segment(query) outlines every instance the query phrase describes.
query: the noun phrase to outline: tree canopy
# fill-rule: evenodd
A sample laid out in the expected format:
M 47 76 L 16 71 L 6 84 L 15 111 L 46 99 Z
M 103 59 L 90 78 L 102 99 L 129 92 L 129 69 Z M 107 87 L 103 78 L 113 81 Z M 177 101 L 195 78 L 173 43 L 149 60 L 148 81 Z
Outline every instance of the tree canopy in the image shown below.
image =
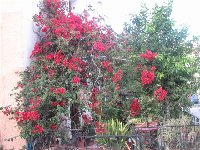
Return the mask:
M 193 74 L 197 71 L 197 67 L 195 63 L 195 58 L 192 54 L 194 41 L 187 39 L 188 35 L 188 29 L 185 27 L 175 28 L 175 21 L 171 18 L 172 8 L 173 2 L 171 1 L 162 6 L 155 5 L 150 11 L 146 6 L 142 7 L 141 11 L 137 14 L 132 15 L 130 21 L 125 24 L 124 30 L 127 35 L 129 43 L 129 47 L 134 50 L 133 60 L 135 53 L 140 53 L 149 48 L 152 52 L 159 53 L 158 59 L 156 59 L 155 64 L 157 70 L 156 74 L 157 78 L 155 84 L 161 83 L 161 86 L 167 89 L 169 95 L 167 100 L 163 105 L 163 114 L 168 110 L 170 111 L 170 116 L 177 116 L 181 111 L 180 107 L 187 107 L 191 104 L 188 99 L 188 95 L 191 94 L 194 89 L 192 84 L 188 84 L 194 79 Z

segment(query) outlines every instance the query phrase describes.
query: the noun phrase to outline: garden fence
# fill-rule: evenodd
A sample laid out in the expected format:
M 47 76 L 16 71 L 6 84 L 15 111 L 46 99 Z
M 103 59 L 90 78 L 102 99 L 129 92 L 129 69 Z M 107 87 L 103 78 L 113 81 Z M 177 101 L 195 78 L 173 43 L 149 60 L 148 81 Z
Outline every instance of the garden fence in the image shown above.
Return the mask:
M 183 126 L 167 126 L 147 127 L 132 127 L 132 134 L 128 135 L 87 135 L 85 132 L 84 134 L 78 129 L 73 129 L 73 137 L 68 143 L 64 145 L 60 145 L 58 139 L 58 143 L 51 146 L 52 147 L 43 146 L 43 150 L 48 150 L 46 149 L 53 150 L 200 150 L 200 125 L 187 125 Z M 36 147 L 28 150 L 41 150 L 35 146 Z

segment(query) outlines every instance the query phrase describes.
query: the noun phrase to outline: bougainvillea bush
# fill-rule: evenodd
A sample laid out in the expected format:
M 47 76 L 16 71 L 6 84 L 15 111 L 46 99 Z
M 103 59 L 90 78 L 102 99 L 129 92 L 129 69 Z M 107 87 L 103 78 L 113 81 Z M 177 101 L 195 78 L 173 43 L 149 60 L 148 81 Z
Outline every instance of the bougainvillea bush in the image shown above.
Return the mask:
M 41 134 L 53 134 L 58 131 L 58 129 L 63 121 L 66 117 L 70 118 L 72 128 L 78 128 L 81 126 L 79 121 L 81 117 L 83 125 L 88 125 L 94 122 L 94 125 L 100 125 L 98 121 L 103 119 L 100 114 L 102 113 L 102 106 L 118 96 L 119 84 L 122 74 L 122 70 L 114 67 L 111 61 L 110 54 L 112 51 L 117 49 L 117 40 L 111 28 L 101 24 L 101 18 L 94 18 L 88 19 L 87 15 L 77 15 L 70 12 L 68 14 L 65 10 L 65 2 L 60 0 L 43 0 L 40 4 L 40 13 L 35 15 L 33 19 L 38 29 L 39 38 L 32 51 L 30 57 L 31 63 L 23 72 L 19 73 L 21 78 L 15 90 L 14 95 L 18 104 L 16 108 L 5 107 L 4 113 L 8 115 L 12 113 L 12 116 L 17 122 L 21 130 L 21 135 L 23 138 L 36 137 Z M 92 111 L 92 115 L 85 112 Z
M 128 55 L 131 50 L 127 45 L 126 39 L 126 35 L 116 36 L 112 29 L 102 23 L 100 18 L 88 18 L 87 15 L 78 15 L 65 11 L 66 5 L 65 1 L 57 0 L 43 0 L 40 4 L 40 12 L 32 18 L 38 29 L 38 40 L 35 44 L 30 56 L 30 64 L 23 72 L 19 73 L 21 79 L 14 90 L 14 95 L 18 105 L 14 108 L 6 107 L 3 112 L 7 115 L 11 115 L 16 121 L 21 130 L 21 136 L 26 139 L 44 136 L 48 137 L 59 136 L 61 124 L 67 119 L 71 121 L 70 125 L 72 129 L 76 128 L 93 127 L 96 134 L 105 134 L 106 130 L 104 122 L 111 119 L 117 119 L 125 124 L 128 118 L 147 116 L 151 114 L 159 115 L 161 111 L 161 103 L 168 99 L 168 92 L 157 82 L 155 85 L 157 67 L 154 65 L 159 57 L 159 53 L 154 53 L 150 50 L 144 50 L 142 54 L 135 55 L 134 59 Z M 133 84 L 135 88 L 126 88 L 129 84 Z M 126 55 L 124 59 L 117 57 L 121 54 Z M 125 95 L 131 91 L 132 95 Z

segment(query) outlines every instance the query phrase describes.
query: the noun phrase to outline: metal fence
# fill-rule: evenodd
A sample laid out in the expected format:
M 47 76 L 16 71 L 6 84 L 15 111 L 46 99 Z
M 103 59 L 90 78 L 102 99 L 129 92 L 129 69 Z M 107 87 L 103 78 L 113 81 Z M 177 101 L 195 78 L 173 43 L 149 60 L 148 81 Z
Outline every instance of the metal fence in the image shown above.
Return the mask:
M 200 150 L 200 126 L 198 125 L 187 125 L 183 126 L 158 126 L 156 130 L 155 127 L 137 128 L 133 128 L 134 134 L 141 136 L 141 142 L 143 146 L 143 149 L 162 150 Z
M 87 140 L 88 139 L 93 139 L 94 143 L 98 143 L 99 144 L 94 144 L 90 146 L 86 144 L 85 147 L 86 150 L 89 149 L 106 150 L 143 150 L 143 144 L 141 142 L 141 137 L 136 135 L 103 135 L 101 136 L 89 136 L 83 137 Z
M 146 127 L 133 127 L 132 134 L 128 135 L 90 135 L 83 133 L 77 129 L 73 131 L 73 138 L 69 140 L 66 144 L 62 145 L 58 144 L 59 140 L 55 144 L 50 147 L 43 146 L 42 150 L 99 150 L 200 150 L 200 125 L 186 125 L 184 126 L 168 126 Z M 33 150 L 40 150 L 36 146 Z

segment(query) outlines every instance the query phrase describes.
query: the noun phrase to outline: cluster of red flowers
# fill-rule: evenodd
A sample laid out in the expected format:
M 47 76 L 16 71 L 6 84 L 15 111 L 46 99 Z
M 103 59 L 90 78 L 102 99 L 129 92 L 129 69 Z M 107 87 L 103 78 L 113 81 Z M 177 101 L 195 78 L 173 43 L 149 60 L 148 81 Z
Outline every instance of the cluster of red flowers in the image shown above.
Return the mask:
M 89 104 L 89 106 L 92 110 L 94 112 L 97 114 L 99 114 L 101 111 L 99 106 L 100 104 L 100 102 L 94 102 L 96 101 L 92 102 L 93 103 Z
M 53 123 L 53 124 L 50 125 L 50 128 L 53 130 L 57 129 L 57 125 Z
M 18 123 L 25 121 L 37 121 L 40 117 L 39 113 L 37 112 L 39 111 L 30 111 L 22 112 L 19 111 L 15 112 L 15 118 Z
M 31 111 L 38 107 L 41 102 L 39 97 L 37 95 L 36 100 L 32 99 L 29 100 L 29 102 L 31 106 L 26 109 L 27 111 Z
M 112 79 L 114 83 L 116 83 L 120 81 L 121 79 L 122 81 L 122 70 L 120 70 L 122 69 L 118 70 L 118 72 L 113 75 Z
M 92 91 L 91 96 L 92 102 L 96 101 L 96 96 L 99 92 L 99 89 L 97 88 L 93 88 Z
M 52 106 L 55 107 L 57 106 L 57 102 L 53 101 L 55 102 L 52 102 Z
M 72 83 L 77 84 L 81 83 L 80 82 L 80 78 L 77 76 L 75 76 L 74 78 L 73 76 Z
M 55 76 L 56 71 L 54 70 L 49 70 L 48 78 L 49 76 L 49 78 L 53 76 L 54 74 Z
M 94 122 L 95 130 L 95 132 L 101 134 L 105 134 L 106 132 L 106 125 L 103 123 L 99 122 L 95 121 L 97 122 Z
M 46 61 L 47 60 L 51 60 L 54 59 L 54 54 L 53 53 L 49 53 L 49 54 L 45 56 Z
M 53 89 L 53 92 L 56 94 L 65 94 L 65 90 L 66 92 L 65 88 L 62 87 L 60 88 Z
M 73 14 L 74 13 L 69 13 L 67 17 L 66 15 L 65 17 L 64 12 L 57 11 L 56 14 L 57 14 L 57 18 L 51 18 L 51 24 L 50 24 L 52 31 L 52 33 L 58 37 L 59 38 L 63 38 L 69 40 L 74 38 L 75 39 L 80 39 L 86 30 L 84 28 L 86 25 L 86 23 L 83 23 L 82 18 L 78 16 Z
M 32 57 L 40 53 L 42 53 L 42 50 L 39 43 L 35 43 L 34 49 L 33 49 L 31 54 L 30 57 Z
M 139 114 L 140 110 L 141 109 L 140 104 L 137 99 L 133 99 L 131 104 L 130 107 L 131 116 L 135 116 Z
M 150 61 L 154 61 L 154 60 L 157 55 L 158 54 L 151 52 L 153 51 L 148 50 L 144 51 L 147 53 L 141 54 L 140 53 L 140 57 L 143 58 L 144 58 Z
M 69 59 L 65 59 L 62 64 L 62 65 L 66 67 L 70 70 L 72 70 L 76 72 L 80 72 L 84 70 L 83 68 L 85 67 L 86 63 L 81 60 L 81 59 L 77 57 L 73 57 Z
M 154 81 L 155 75 L 154 76 L 154 71 L 142 70 L 141 74 L 141 78 L 142 86 L 150 84 Z
M 55 8 L 60 8 L 61 6 L 61 1 L 59 0 L 44 0 L 43 3 L 46 7 L 46 8 L 57 9 Z
M 54 58 L 54 62 L 56 65 L 60 65 L 63 61 L 63 60 L 65 57 L 63 53 L 61 52 L 63 51 L 59 51 L 55 53 Z
M 91 100 L 92 100 L 90 104 L 87 105 L 92 109 L 93 113 L 94 112 L 97 114 L 101 113 L 101 108 L 99 107 L 101 103 L 99 101 L 97 97 L 97 96 L 99 93 L 99 89 L 97 88 L 93 88 L 92 91 L 91 95 L 89 96 L 91 96 Z
M 161 87 L 160 88 L 154 91 L 154 95 L 158 101 L 163 101 L 167 96 L 167 91 L 165 90 Z
M 62 107 L 65 105 L 63 101 L 58 102 L 54 101 L 52 103 L 53 108 L 54 107 L 56 107 L 58 105 Z
M 82 117 L 83 121 L 85 125 L 87 125 L 91 124 L 92 120 L 92 116 L 88 114 L 84 113 L 83 112 Z
M 118 91 L 119 91 L 121 87 L 120 88 L 120 84 L 116 84 L 115 86 L 115 90 Z
M 32 131 L 33 134 L 39 133 L 43 133 L 44 131 L 43 127 L 38 124 L 37 123 L 34 127 L 34 129 Z
M 99 51 L 99 52 L 103 52 L 103 51 L 107 50 L 107 46 L 103 44 L 104 43 L 97 41 L 99 42 L 95 42 L 93 46 L 93 48 Z
M 73 34 L 74 38 L 79 39 L 81 38 L 83 33 L 84 33 L 84 24 L 81 18 L 81 17 L 78 16 L 73 14 L 74 13 L 69 13 L 68 17 L 66 21 L 67 21 L 67 29 L 68 27 L 70 33 L 70 31 L 74 31 Z
M 103 67 L 104 68 L 110 73 L 112 73 L 113 72 L 112 67 L 112 63 L 111 65 L 110 61 L 105 61 L 101 62 L 101 63 Z

